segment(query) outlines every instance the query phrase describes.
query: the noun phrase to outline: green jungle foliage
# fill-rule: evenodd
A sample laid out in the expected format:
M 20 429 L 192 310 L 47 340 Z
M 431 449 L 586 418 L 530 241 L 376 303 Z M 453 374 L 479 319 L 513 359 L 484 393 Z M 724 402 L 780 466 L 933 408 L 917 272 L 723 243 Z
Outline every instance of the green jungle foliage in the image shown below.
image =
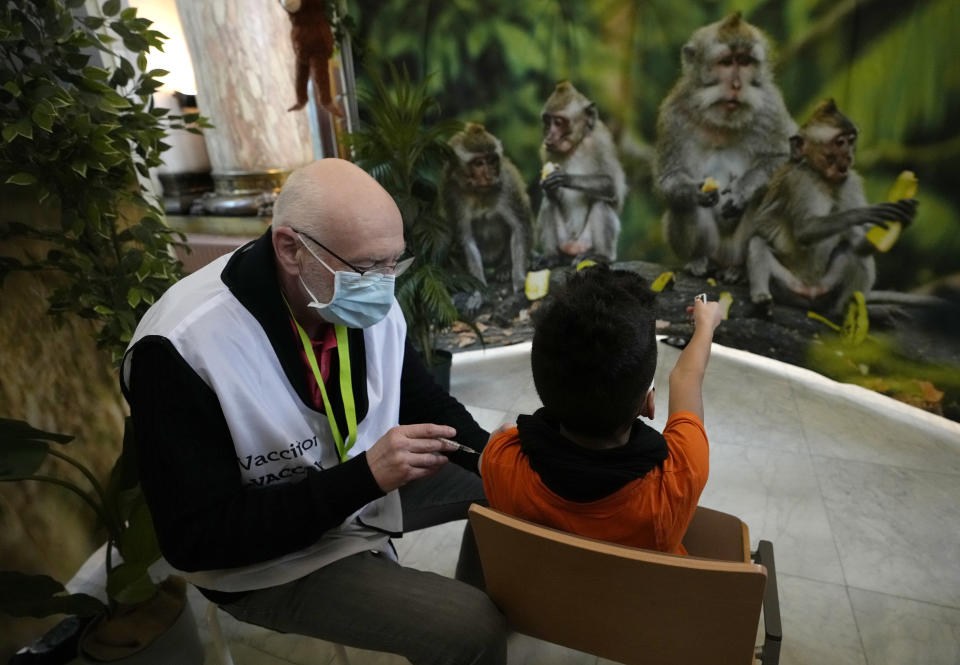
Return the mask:
M 883 200 L 900 170 L 912 169 L 919 177 L 920 214 L 895 248 L 879 260 L 878 288 L 912 288 L 935 277 L 960 272 L 960 201 L 955 188 L 960 160 L 960 129 L 948 121 L 960 111 L 960 72 L 954 42 L 960 30 L 960 6 L 953 0 L 855 1 L 813 0 L 703 0 L 679 3 L 669 0 L 533 0 L 517 3 L 464 0 L 393 3 L 360 0 L 351 4 L 359 50 L 375 48 L 381 60 L 405 65 L 416 79 L 429 76 L 429 87 L 446 117 L 481 122 L 504 142 L 505 150 L 527 179 L 535 208 L 539 195 L 535 185 L 539 171 L 540 109 L 556 82 L 567 78 L 597 103 L 601 116 L 617 137 L 631 190 L 624 213 L 619 255 L 623 259 L 677 261 L 663 241 L 659 220 L 663 209 L 651 191 L 650 159 L 659 105 L 680 74 L 680 48 L 695 29 L 737 10 L 768 34 L 775 48 L 777 80 L 793 116 L 801 122 L 817 102 L 829 96 L 861 127 L 858 162 L 873 201 Z
M 168 115 L 168 109 L 155 107 L 152 97 L 166 71 L 147 68 L 148 50 L 162 49 L 166 37 L 119 0 L 107 0 L 87 9 L 84 0 L 33 0 L 7 4 L 0 11 L 0 187 L 6 206 L 27 209 L 15 221 L 0 223 L 0 241 L 11 241 L 0 254 L 0 283 L 14 271 L 35 271 L 56 276 L 56 288 L 48 300 L 50 314 L 75 315 L 97 322 L 97 343 L 119 361 L 137 323 L 150 304 L 181 276 L 182 266 L 169 250 L 178 235 L 166 226 L 162 209 L 146 185 L 150 168 L 160 165 L 168 130 L 211 126 L 198 114 Z M 35 429 L 25 421 L 0 418 L 0 482 L 42 482 L 70 491 L 90 507 L 108 536 L 106 590 L 110 609 L 140 603 L 157 593 L 146 568 L 160 556 L 151 521 L 139 487 L 129 427 L 108 482 L 102 484 L 81 458 L 57 449 L 73 437 Z M 48 576 L 0 570 L 0 613 L 37 617 L 63 613 L 94 614 L 104 609 L 101 602 L 84 594 L 64 595 L 62 585 Z M 50 457 L 56 458 L 84 477 L 80 484 L 42 465 Z M 6 254 L 16 244 L 31 246 L 21 257 Z M 57 505 L 44 499 L 43 509 Z
M 905 355 L 900 342 L 886 334 L 869 334 L 862 342 L 853 344 L 841 334 L 824 333 L 820 342 L 811 345 L 808 350 L 808 364 L 827 376 L 840 382 L 856 384 L 954 420 L 960 420 L 960 373 L 957 368 L 946 364 L 920 361 Z
M 418 258 L 409 270 L 398 278 L 396 294 L 407 319 L 410 335 L 428 367 L 440 361 L 433 348 L 436 331 L 450 326 L 461 316 L 452 300 L 452 292 L 476 290 L 481 285 L 450 257 L 450 230 L 440 215 L 437 184 L 440 170 L 452 153 L 446 142 L 459 126 L 452 119 L 438 120 L 436 102 L 427 91 L 427 80 L 415 84 L 406 70 L 389 64 L 389 78 L 381 77 L 375 68 L 366 75 L 371 86 L 361 88 L 358 96 L 365 122 L 349 139 L 358 164 L 372 175 L 393 197 L 402 215 L 408 251 Z
M 152 21 L 137 16 L 136 8 L 122 8 L 119 0 L 106 0 L 94 15 L 82 11 L 83 0 L 10 3 L 0 13 L 0 184 L 22 188 L 21 197 L 40 202 L 44 215 L 60 222 L 48 226 L 28 218 L 0 225 L 0 239 L 28 238 L 49 244 L 46 255 L 31 261 L 0 255 L 0 281 L 13 270 L 39 270 L 58 274 L 63 279 L 48 301 L 52 315 L 74 314 L 99 322 L 98 343 L 118 360 L 145 310 L 181 275 L 181 266 L 168 250 L 176 235 L 163 222 L 163 212 L 144 184 L 150 168 L 160 165 L 168 129 L 182 128 L 192 122 L 208 128 L 209 123 L 195 113 L 177 117 L 153 105 L 152 95 L 167 71 L 147 69 L 146 54 L 151 48 L 161 50 L 165 35 L 150 28 Z
M 0 586 L 5 590 L 0 605 L 0 614 L 40 618 L 54 614 L 96 615 L 106 611 L 112 612 L 147 601 L 155 596 L 157 589 L 147 570 L 161 556 L 151 516 L 139 486 L 131 426 L 128 418 L 123 443 L 123 454 L 117 459 L 107 482 L 101 483 L 89 467 L 78 458 L 58 449 L 73 440 L 72 436 L 38 430 L 25 422 L 0 417 L 0 482 L 34 481 L 60 487 L 80 498 L 95 514 L 101 528 L 106 532 L 109 545 L 105 554 L 107 604 L 85 593 L 67 593 L 61 583 L 46 575 L 35 575 L 14 571 L 0 570 Z M 43 464 L 47 458 L 57 458 L 81 473 L 83 481 L 78 483 L 66 475 L 52 474 Z M 114 553 L 119 553 L 119 562 Z

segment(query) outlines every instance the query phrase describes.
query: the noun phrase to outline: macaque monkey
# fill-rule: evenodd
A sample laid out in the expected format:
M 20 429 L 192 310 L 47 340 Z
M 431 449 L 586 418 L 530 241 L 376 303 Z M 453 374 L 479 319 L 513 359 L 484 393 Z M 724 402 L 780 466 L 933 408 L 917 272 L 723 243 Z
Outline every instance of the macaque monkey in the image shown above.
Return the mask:
M 292 24 L 291 35 L 296 61 L 296 81 L 295 86 L 297 101 L 288 111 L 303 109 L 308 100 L 308 82 L 312 76 L 323 107 L 335 116 L 343 116 L 342 112 L 332 99 L 328 62 L 334 51 L 334 37 L 326 11 L 326 0 L 280 0 L 281 4 L 288 13 Z
M 858 131 L 855 125 L 839 111 L 832 99 L 819 104 L 812 116 L 790 140 L 792 158 L 775 173 L 761 202 L 748 212 L 755 235 L 749 240 L 748 263 L 751 299 L 755 304 L 769 308 L 774 298 L 779 302 L 839 314 L 853 293 L 858 290 L 867 295 L 875 280 L 874 246 L 865 238 L 870 226 L 896 221 L 908 225 L 916 214 L 917 200 L 909 199 L 871 205 L 867 203 L 861 178 L 852 168 Z
M 543 133 L 541 157 L 546 175 L 541 181 L 544 197 L 539 208 L 538 223 L 541 247 L 546 257 L 565 255 L 570 258 L 592 252 L 610 261 L 615 260 L 620 227 L 619 216 L 626 192 L 626 180 L 609 131 L 599 119 L 596 106 L 567 81 L 558 84 L 542 109 Z
M 523 179 L 514 164 L 504 155 L 501 142 L 480 124 L 467 123 L 464 129 L 451 137 L 449 143 L 456 158 L 446 166 L 442 186 L 444 208 L 448 221 L 457 227 L 469 272 L 486 285 L 485 267 L 508 268 L 513 292 L 523 292 L 530 244 L 532 214 Z
M 770 72 L 768 42 L 762 32 L 741 18 L 739 11 L 718 22 L 698 29 L 682 49 L 682 75 L 659 109 L 657 147 L 657 187 L 668 208 L 663 218 L 665 236 L 675 253 L 687 263 L 686 270 L 696 276 L 703 276 L 712 268 L 718 268 L 720 281 L 737 282 L 742 276 L 749 231 L 740 222 L 749 201 L 761 195 L 771 175 L 788 156 L 788 137 L 796 130 Z

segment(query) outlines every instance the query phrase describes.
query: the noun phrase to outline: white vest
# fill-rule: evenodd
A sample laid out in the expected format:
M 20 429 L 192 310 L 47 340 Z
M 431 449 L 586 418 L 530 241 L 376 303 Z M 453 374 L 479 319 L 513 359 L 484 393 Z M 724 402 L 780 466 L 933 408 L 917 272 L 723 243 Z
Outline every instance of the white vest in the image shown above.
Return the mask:
M 258 487 L 301 480 L 308 468 L 326 469 L 337 465 L 339 460 L 327 417 L 304 404 L 286 376 L 266 334 L 254 316 L 235 298 L 220 276 L 232 253 L 215 261 L 172 286 L 143 317 L 129 345 L 122 367 L 123 384 L 129 387 L 130 359 L 136 343 L 147 336 L 164 336 L 207 385 L 216 393 L 231 433 L 243 482 L 253 491 Z M 242 567 L 180 574 L 199 587 L 224 591 L 243 591 L 282 584 L 302 577 L 327 564 L 362 551 L 379 550 L 389 553 L 388 537 L 382 532 L 397 533 L 403 531 L 399 493 L 395 490 L 363 507 L 308 548 L 268 561 Z M 371 447 L 387 430 L 398 424 L 401 375 L 406 327 L 402 313 L 396 300 L 386 319 L 364 330 L 368 411 L 358 426 L 357 440 L 347 455 L 351 458 Z

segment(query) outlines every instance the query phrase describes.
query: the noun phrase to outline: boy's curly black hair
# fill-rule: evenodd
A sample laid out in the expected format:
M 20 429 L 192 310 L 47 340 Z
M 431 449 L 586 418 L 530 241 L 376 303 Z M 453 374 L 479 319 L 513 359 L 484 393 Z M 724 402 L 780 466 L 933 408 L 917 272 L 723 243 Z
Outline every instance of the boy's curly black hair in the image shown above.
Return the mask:
M 537 392 L 547 412 L 573 433 L 592 436 L 604 436 L 613 434 L 634 420 L 653 379 L 657 361 L 654 302 L 656 297 L 639 274 L 598 265 L 577 272 L 546 298 L 534 315 L 535 326 L 531 356 L 532 372 Z

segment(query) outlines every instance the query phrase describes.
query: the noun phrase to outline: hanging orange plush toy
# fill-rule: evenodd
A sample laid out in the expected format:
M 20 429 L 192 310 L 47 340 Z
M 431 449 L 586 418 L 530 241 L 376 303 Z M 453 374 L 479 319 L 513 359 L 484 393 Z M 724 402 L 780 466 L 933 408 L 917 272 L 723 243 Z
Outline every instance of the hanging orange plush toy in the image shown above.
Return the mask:
M 311 75 L 323 106 L 331 113 L 339 116 L 343 114 L 332 101 L 328 68 L 328 61 L 334 52 L 334 38 L 325 9 L 326 0 L 279 0 L 289 14 L 292 25 L 291 36 L 296 58 L 296 85 L 297 103 L 288 110 L 294 111 L 303 108 L 308 100 L 308 82 Z

